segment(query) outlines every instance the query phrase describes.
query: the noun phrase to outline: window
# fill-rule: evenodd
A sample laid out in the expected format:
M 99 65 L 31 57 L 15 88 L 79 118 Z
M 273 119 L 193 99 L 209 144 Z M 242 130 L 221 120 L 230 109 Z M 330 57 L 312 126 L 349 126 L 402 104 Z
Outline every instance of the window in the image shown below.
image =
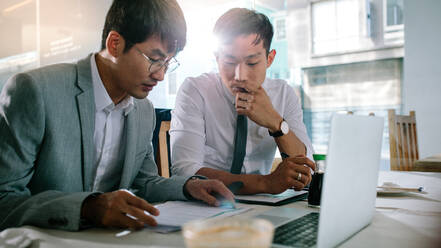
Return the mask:
M 327 151 L 327 145 L 330 129 L 330 121 L 333 113 L 340 111 L 352 111 L 356 114 L 366 115 L 373 111 L 375 115 L 385 117 L 385 127 L 387 127 L 387 110 L 391 108 L 401 110 L 402 59 L 388 59 L 367 62 L 355 63 L 320 67 L 308 68 L 303 68 L 303 100 L 304 120 L 316 152 L 322 153 Z M 383 139 L 382 162 L 382 169 L 387 169 L 389 165 L 388 161 L 389 157 L 388 129 L 385 128 Z
M 275 21 L 275 36 L 276 40 L 282 40 L 286 39 L 286 32 L 285 19 L 279 19 Z
M 403 13 L 403 0 L 386 0 L 386 23 L 387 27 L 390 27 L 402 25 L 404 23 L 403 18 L 404 20 Z
M 173 73 L 168 74 L 168 94 L 171 95 L 176 95 L 177 93 L 177 76 L 176 72 L 171 72 Z
M 0 50 L 0 89 L 9 77 L 18 72 L 24 71 L 50 64 L 62 62 L 72 62 L 85 57 L 88 53 L 99 51 L 101 42 L 101 33 L 107 11 L 111 4 L 112 0 L 75 0 L 65 1 L 43 0 L 5 0 L 0 2 L 0 30 L 2 30 L 2 46 Z
M 360 27 L 361 25 L 360 15 L 361 7 L 358 0 L 327 0 L 325 1 L 313 2 L 311 7 L 312 25 L 312 46 L 313 54 L 322 54 L 345 51 L 359 49 L 361 45 L 359 41 L 363 31 Z
M 384 39 L 386 44 L 403 44 L 404 40 L 404 29 L 403 0 L 384 0 Z
M 35 68 L 38 64 L 37 43 L 36 11 L 36 3 L 33 1 L 0 1 L 0 29 L 2 32 L 2 45 L 0 49 L 0 89 L 9 77 L 18 72 Z

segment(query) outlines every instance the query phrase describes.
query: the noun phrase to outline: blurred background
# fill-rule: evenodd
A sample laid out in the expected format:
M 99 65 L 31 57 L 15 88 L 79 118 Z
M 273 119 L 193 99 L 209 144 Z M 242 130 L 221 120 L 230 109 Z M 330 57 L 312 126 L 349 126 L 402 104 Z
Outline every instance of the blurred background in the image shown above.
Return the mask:
M 437 0 L 218 0 L 178 0 L 186 17 L 188 29 L 188 42 L 183 52 L 178 55 L 181 66 L 158 85 L 148 98 L 159 108 L 173 108 L 177 91 L 185 78 L 217 69 L 213 53 L 214 43 L 212 29 L 217 18 L 227 10 L 234 7 L 252 8 L 267 15 L 273 24 L 275 33 L 271 47 L 277 51 L 276 60 L 268 71 L 267 76 L 286 80 L 296 91 L 300 97 L 307 129 L 316 153 L 326 153 L 331 115 L 336 112 L 348 111 L 365 115 L 373 111 L 375 115 L 385 117 L 385 126 L 381 170 L 389 170 L 389 145 L 387 124 L 387 109 L 394 109 L 399 113 L 407 114 L 411 109 L 416 111 L 420 157 L 424 157 L 441 152 L 441 33 L 439 29 L 441 22 L 441 1 Z M 2 35 L 0 51 L 0 89 L 11 75 L 19 72 L 59 62 L 73 62 L 99 50 L 105 15 L 112 1 L 106 0 L 1 0 L 0 5 L 0 30 Z

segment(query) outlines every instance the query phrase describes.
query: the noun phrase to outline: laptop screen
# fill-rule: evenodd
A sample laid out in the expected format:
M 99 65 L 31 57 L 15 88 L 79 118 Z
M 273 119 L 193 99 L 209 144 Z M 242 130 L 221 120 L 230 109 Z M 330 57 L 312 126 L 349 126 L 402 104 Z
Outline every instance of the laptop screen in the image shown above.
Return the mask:
M 317 247 L 330 247 L 335 246 L 342 242 L 370 223 L 375 210 L 376 190 L 381 154 L 381 150 L 384 119 L 380 117 L 369 116 L 341 115 L 335 114 L 332 119 L 331 129 L 322 196 L 319 224 L 319 229 Z

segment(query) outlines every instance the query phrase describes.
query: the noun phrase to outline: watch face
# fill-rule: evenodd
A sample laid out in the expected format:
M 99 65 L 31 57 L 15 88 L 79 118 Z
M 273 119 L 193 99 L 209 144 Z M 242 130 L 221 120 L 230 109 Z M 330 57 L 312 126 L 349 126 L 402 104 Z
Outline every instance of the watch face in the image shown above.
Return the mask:
M 289 127 L 287 122 L 285 121 L 284 120 L 281 124 L 281 130 L 283 134 L 288 134 L 289 130 Z

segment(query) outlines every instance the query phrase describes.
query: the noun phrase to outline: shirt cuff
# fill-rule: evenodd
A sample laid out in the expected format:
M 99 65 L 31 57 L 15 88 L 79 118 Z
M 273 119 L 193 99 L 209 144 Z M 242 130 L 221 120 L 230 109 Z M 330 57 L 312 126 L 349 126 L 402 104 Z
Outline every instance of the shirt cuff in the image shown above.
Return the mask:
M 90 198 L 94 198 L 99 195 L 103 193 L 100 192 L 95 192 L 86 197 L 83 201 L 81 205 L 80 212 L 80 218 L 79 229 L 81 230 L 90 228 L 94 227 L 94 223 L 89 220 L 85 219 L 86 218 L 81 217 L 81 213 L 82 207 L 85 201 Z
M 183 189 L 183 193 L 185 197 L 189 200 L 196 200 L 195 198 L 190 195 L 186 189 L 186 187 L 185 187 L 188 181 L 193 180 L 204 180 L 208 179 L 207 177 L 200 175 L 194 175 L 190 177 L 189 177 L 185 183 Z

